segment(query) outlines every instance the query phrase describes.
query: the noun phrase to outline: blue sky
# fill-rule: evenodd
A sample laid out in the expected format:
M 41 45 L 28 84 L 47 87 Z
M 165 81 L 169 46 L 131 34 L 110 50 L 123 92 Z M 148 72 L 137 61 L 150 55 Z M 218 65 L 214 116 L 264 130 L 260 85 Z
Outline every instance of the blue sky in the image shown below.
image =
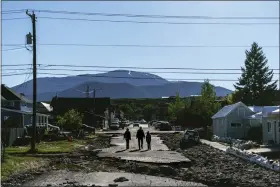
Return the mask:
M 42 19 L 37 18 L 37 43 L 70 43 L 93 44 L 130 44 L 153 45 L 192 45 L 249 46 L 255 41 L 261 46 L 279 46 L 279 25 L 180 25 L 146 24 L 118 23 L 75 21 Z M 46 46 L 37 46 L 37 63 L 46 64 L 96 65 L 105 66 L 128 66 L 153 67 L 198 68 L 239 68 L 244 65 L 245 51 L 249 47 L 233 48 L 142 48 L 88 47 Z M 177 15 L 194 16 L 214 16 L 232 17 L 236 16 L 253 17 L 279 17 L 279 2 L 229 2 L 147 2 L 65 2 L 42 2 L 2 2 L 2 10 L 34 9 L 92 12 L 139 14 Z M 28 18 L 23 20 L 2 21 L 2 44 L 20 44 L 25 43 L 25 35 L 31 31 L 31 22 Z M 75 16 L 60 14 L 37 13 L 38 17 L 42 16 L 99 19 L 126 20 L 186 22 L 277 22 L 277 20 L 194 20 L 183 19 L 181 20 L 163 19 L 158 20 L 145 18 L 137 18 L 85 16 Z M 32 63 L 32 53 L 26 50 L 2 51 L 2 64 L 27 64 Z M 182 79 L 237 79 L 240 75 L 192 74 L 157 73 L 163 78 Z M 262 47 L 267 57 L 269 67 L 279 69 L 279 48 L 270 48 Z M 23 83 L 26 76 L 2 77 L 2 83 L 12 86 Z M 233 82 L 222 82 L 216 81 L 212 84 L 232 89 Z M 5 15 L 1 18 L 26 17 L 25 13 Z M 54 73 L 78 74 L 78 72 L 55 71 Z M 279 75 L 275 74 L 273 79 L 279 79 Z M 7 49 L 15 47 L 3 47 Z M 150 72 L 158 70 L 146 70 Z M 164 70 L 174 72 L 175 70 Z M 12 71 L 1 71 L 7 73 Z M 41 77 L 46 75 L 38 75 Z

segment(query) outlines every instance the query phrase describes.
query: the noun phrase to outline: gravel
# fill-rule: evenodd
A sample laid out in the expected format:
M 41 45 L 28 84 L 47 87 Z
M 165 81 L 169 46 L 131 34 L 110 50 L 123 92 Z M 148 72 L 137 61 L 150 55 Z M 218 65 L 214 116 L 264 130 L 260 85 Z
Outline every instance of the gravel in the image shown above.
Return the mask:
M 180 150 L 179 143 L 181 136 L 173 134 L 160 134 L 158 135 L 171 150 L 175 150 L 180 151 L 188 158 L 192 161 L 190 167 L 184 169 L 184 174 L 183 178 L 186 180 L 194 181 L 203 183 L 207 185 L 216 186 L 253 186 L 251 187 L 260 186 L 280 186 L 280 175 L 275 172 L 259 166 L 255 164 L 248 162 L 211 147 L 207 145 L 202 144 L 195 146 L 189 148 L 185 150 Z

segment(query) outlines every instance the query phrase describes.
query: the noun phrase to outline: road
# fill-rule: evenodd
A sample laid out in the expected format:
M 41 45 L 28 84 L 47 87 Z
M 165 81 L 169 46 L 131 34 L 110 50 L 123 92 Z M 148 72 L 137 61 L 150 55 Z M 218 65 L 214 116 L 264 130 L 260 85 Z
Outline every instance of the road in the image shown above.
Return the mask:
M 112 157 L 119 158 L 123 160 L 137 161 L 141 162 L 152 163 L 164 163 L 168 164 L 171 163 L 186 162 L 190 162 L 190 160 L 179 153 L 174 151 L 170 151 L 167 146 L 163 143 L 161 139 L 155 135 L 152 135 L 151 146 L 151 150 L 147 150 L 147 145 L 144 139 L 143 149 L 139 150 L 138 144 L 138 140 L 136 138 L 136 134 L 139 127 L 133 127 L 131 126 L 129 127 L 131 134 L 130 148 L 126 151 L 126 143 L 123 137 L 124 130 L 118 130 L 113 132 L 122 133 L 117 136 L 112 137 L 111 141 L 112 147 L 104 149 L 97 155 L 100 157 Z M 147 124 L 140 124 L 146 134 L 147 131 L 156 132 L 153 128 L 149 128 Z

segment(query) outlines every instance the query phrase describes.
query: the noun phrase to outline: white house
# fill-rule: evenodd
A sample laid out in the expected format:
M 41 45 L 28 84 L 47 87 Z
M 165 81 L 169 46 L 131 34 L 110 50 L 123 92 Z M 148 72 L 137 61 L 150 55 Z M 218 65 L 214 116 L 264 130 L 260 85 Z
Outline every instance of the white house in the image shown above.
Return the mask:
M 262 121 L 263 133 L 263 143 L 267 144 L 274 143 L 280 144 L 280 119 L 279 106 L 276 106 L 272 107 L 268 107 L 264 108 L 264 113 Z
M 220 137 L 221 137 L 244 138 L 247 134 L 248 129 L 250 128 L 249 124 L 245 123 L 244 125 L 244 121 L 246 121 L 246 117 L 254 114 L 255 113 L 246 106 L 246 105 L 241 102 L 236 103 L 231 105 L 225 106 L 212 117 L 213 123 L 212 127 L 213 129 L 213 134 Z

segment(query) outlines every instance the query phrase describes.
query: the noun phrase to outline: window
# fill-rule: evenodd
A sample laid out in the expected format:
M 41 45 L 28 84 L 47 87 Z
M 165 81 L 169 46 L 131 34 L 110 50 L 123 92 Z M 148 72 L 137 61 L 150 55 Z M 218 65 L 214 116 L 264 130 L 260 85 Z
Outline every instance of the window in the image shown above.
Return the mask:
M 231 127 L 234 128 L 241 128 L 243 126 L 239 123 L 231 123 Z
M 278 128 L 280 134 L 280 121 L 278 121 Z
M 267 131 L 270 132 L 271 132 L 271 122 L 267 122 Z
M 14 102 L 9 102 L 8 105 L 12 107 L 14 107 Z

